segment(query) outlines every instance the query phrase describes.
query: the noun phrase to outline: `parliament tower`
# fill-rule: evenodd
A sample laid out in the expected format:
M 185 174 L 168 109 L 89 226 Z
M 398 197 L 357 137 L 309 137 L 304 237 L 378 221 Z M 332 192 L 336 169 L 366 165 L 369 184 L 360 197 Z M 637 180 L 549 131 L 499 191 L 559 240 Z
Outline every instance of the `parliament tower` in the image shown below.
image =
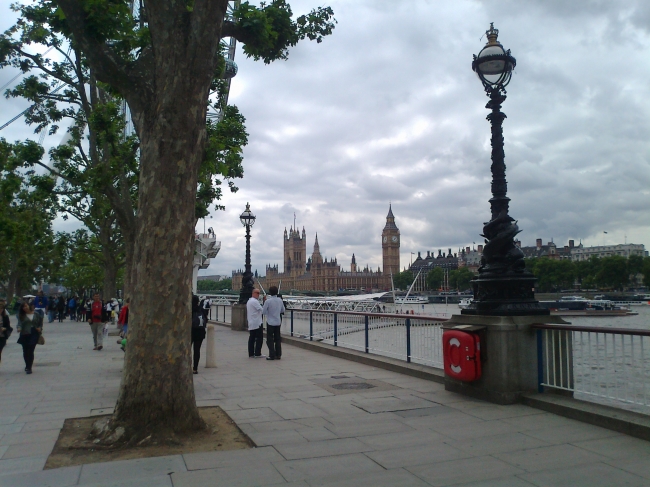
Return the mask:
M 392 274 L 393 276 L 400 272 L 400 234 L 399 230 L 395 224 L 395 218 L 392 212 L 392 208 L 389 204 L 389 211 L 386 220 L 386 224 L 382 232 L 382 246 L 383 268 L 383 275 L 388 277 Z

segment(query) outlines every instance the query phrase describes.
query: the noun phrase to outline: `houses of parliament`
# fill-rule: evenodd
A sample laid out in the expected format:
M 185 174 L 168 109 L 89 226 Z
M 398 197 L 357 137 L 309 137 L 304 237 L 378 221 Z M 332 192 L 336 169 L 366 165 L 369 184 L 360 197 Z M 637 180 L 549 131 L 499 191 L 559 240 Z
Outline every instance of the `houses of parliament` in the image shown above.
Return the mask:
M 279 287 L 281 292 L 287 292 L 291 290 L 306 291 L 337 291 L 342 289 L 371 290 L 387 291 L 391 289 L 391 277 L 400 271 L 400 232 L 396 225 L 391 205 L 389 209 L 384 228 L 381 234 L 383 273 L 381 269 L 373 270 L 367 267 L 363 269 L 358 268 L 355 255 L 352 255 L 349 271 L 342 270 L 336 258 L 327 259 L 321 256 L 317 234 L 316 233 L 312 255 L 307 259 L 306 231 L 303 226 L 302 232 L 292 227 L 284 232 L 284 267 L 281 273 L 277 265 L 266 265 L 266 277 L 255 278 L 256 286 L 258 282 L 267 290 L 274 285 Z M 232 289 L 240 289 L 242 284 L 242 271 L 232 271 Z

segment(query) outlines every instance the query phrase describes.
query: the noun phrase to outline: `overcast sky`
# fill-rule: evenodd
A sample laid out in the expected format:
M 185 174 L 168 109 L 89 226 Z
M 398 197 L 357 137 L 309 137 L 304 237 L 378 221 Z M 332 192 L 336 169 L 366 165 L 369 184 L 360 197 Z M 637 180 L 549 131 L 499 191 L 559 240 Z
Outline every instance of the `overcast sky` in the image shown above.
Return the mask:
M 492 21 L 499 30 L 499 41 L 518 59 L 503 109 L 507 116 L 504 131 L 510 213 L 519 223 L 523 245 L 533 245 L 537 237 L 564 246 L 570 238 L 591 245 L 634 243 L 650 245 L 650 19 L 650 3 L 646 0 L 484 0 L 425 1 L 331 0 L 338 23 L 333 34 L 320 44 L 305 41 L 290 51 L 289 60 L 266 65 L 247 59 L 239 48 L 235 57 L 240 71 L 233 80 L 230 102 L 237 105 L 246 118 L 250 141 L 244 152 L 245 179 L 238 181 L 239 192 L 224 196 L 226 211 L 212 212 L 204 226 L 214 227 L 223 249 L 204 274 L 227 274 L 244 264 L 244 230 L 238 218 L 248 200 L 257 220 L 252 232 L 252 266 L 263 275 L 266 263 L 282 264 L 283 231 L 292 225 L 295 212 L 298 228 L 307 230 L 307 248 L 310 255 L 317 231 L 322 255 L 336 258 L 347 271 L 353 251 L 360 265 L 381 266 L 381 234 L 390 201 L 401 233 L 401 263 L 408 266 L 411 252 L 463 247 L 482 242 L 479 234 L 489 217 L 490 179 L 490 125 L 485 119 L 487 98 L 470 64 L 485 43 L 484 33 Z M 17 122 L 0 134 L 11 140 L 33 136 L 24 124 Z M 297 16 L 318 5 L 312 0 L 290 0 Z M 19 111 L 20 102 L 2 100 L 6 119 Z M 0 73 L 2 85 L 12 77 L 7 73 Z

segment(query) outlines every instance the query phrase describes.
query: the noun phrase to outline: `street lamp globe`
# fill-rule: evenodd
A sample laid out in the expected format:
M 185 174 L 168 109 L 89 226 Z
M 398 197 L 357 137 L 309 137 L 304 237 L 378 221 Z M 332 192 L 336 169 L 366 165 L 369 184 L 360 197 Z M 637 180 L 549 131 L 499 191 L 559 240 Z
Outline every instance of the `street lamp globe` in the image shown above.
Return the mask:
M 501 44 L 497 40 L 499 31 L 490 23 L 490 29 L 485 32 L 488 40 L 485 46 L 474 59 L 472 63 L 472 68 L 476 73 L 481 81 L 486 91 L 490 91 L 495 89 L 502 90 L 507 86 L 512 76 L 512 72 L 516 65 L 516 59 L 510 54 L 510 50 L 505 50 Z
M 256 216 L 251 212 L 249 203 L 247 203 L 245 211 L 240 215 L 240 220 L 242 224 L 244 227 L 251 226 L 251 228 L 254 224 L 256 219 Z

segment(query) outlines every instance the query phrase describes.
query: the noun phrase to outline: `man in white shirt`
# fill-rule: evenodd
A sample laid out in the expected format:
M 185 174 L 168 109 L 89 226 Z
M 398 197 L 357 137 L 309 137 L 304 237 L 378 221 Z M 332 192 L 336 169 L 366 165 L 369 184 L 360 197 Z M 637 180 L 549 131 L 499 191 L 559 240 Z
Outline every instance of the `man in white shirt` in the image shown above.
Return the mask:
M 265 302 L 263 308 L 263 313 L 267 319 L 267 344 L 269 351 L 269 355 L 266 360 L 280 360 L 282 355 L 280 331 L 282 316 L 285 312 L 285 308 L 281 298 L 277 296 L 278 292 L 277 286 L 272 286 L 268 289 L 270 295 Z
M 263 336 L 262 317 L 263 309 L 259 302 L 260 290 L 256 288 L 252 291 L 252 296 L 248 301 L 246 305 L 247 309 L 247 319 L 249 332 L 248 349 L 249 357 L 262 357 L 261 352 L 263 341 Z

